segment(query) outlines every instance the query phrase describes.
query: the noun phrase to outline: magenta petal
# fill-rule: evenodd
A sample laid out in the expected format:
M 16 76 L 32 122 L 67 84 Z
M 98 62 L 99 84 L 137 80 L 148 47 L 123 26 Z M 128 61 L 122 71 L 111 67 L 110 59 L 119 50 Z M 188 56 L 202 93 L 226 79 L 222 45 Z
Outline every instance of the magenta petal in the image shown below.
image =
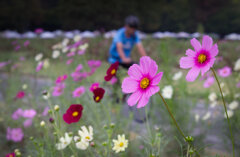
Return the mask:
M 130 93 L 134 92 L 138 89 L 139 83 L 139 82 L 129 77 L 128 77 L 124 79 L 122 83 L 122 92 L 126 93 Z
M 154 60 L 151 60 L 150 65 L 150 69 L 148 69 L 149 71 L 149 75 L 152 77 L 154 77 L 156 74 L 158 70 L 158 66 Z
M 143 94 L 138 103 L 137 108 L 141 108 L 147 105 L 148 101 L 149 101 L 149 97 L 146 96 L 146 94 Z
M 132 78 L 136 80 L 140 80 L 142 76 L 142 74 L 140 66 L 136 64 L 134 64 L 129 68 L 128 73 L 128 75 Z
M 147 74 L 148 73 L 150 68 L 152 67 L 150 67 L 151 59 L 151 58 L 147 56 L 144 56 L 140 58 L 140 66 L 142 69 L 143 74 Z
M 181 57 L 180 62 L 180 68 L 188 69 L 189 68 L 193 67 L 194 63 L 194 58 L 190 57 Z
M 197 77 L 199 75 L 200 69 L 196 67 L 194 67 L 190 70 L 189 71 L 186 77 L 186 80 L 190 82 L 193 82 Z
M 142 95 L 143 94 L 139 91 L 134 92 L 132 95 L 131 94 L 127 101 L 128 105 L 130 106 L 134 106 L 138 101 Z
M 196 53 L 196 52 L 191 49 L 189 49 L 186 51 L 186 55 L 189 57 L 195 57 Z
M 207 72 L 210 68 L 209 64 L 205 65 L 205 66 L 201 68 L 201 75 L 203 76 L 205 72 Z
M 211 57 L 214 57 L 218 55 L 218 45 L 216 44 L 214 44 L 210 50 Z
M 154 76 L 154 77 L 151 81 L 151 85 L 158 85 L 161 80 L 162 76 L 163 76 L 163 72 L 159 72 L 158 74 Z
M 192 40 L 190 41 L 192 46 L 194 47 L 195 51 L 197 51 L 197 52 L 201 49 L 201 45 L 199 41 L 197 39 L 193 38 L 194 39 L 190 39 Z
M 206 50 L 210 50 L 212 46 L 213 42 L 212 38 L 207 35 L 203 36 L 202 44 L 202 48 Z
M 160 90 L 159 86 L 151 86 L 148 91 L 147 90 L 146 96 L 149 97 L 149 98 Z

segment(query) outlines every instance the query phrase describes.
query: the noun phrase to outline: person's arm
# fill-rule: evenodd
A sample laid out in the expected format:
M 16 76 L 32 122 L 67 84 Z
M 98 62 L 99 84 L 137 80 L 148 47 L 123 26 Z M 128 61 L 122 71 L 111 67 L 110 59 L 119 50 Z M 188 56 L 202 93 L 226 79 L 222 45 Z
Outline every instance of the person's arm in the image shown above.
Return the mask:
M 140 42 L 136 44 L 138 51 L 141 56 L 146 56 L 147 55 L 145 50 L 142 44 L 140 43 L 142 42 Z
M 117 51 L 123 63 L 131 63 L 131 59 L 126 57 L 124 53 L 123 46 L 124 45 L 120 42 L 118 42 L 117 45 Z

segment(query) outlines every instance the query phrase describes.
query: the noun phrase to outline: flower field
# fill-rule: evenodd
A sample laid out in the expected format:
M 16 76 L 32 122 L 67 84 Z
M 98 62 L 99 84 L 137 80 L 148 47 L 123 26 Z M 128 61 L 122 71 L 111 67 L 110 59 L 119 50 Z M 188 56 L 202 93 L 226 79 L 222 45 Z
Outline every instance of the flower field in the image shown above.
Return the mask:
M 111 39 L 106 39 L 101 36 L 89 39 L 76 36 L 72 39 L 57 38 L 53 39 L 0 39 L 0 155 L 10 157 L 20 156 L 27 157 L 54 157 L 58 156 L 67 157 L 89 156 L 96 157 L 189 157 L 201 156 L 205 157 L 240 156 L 240 112 L 239 108 L 240 96 L 240 46 L 239 41 L 216 40 L 206 35 L 196 39 L 176 39 L 166 38 L 161 40 L 150 38 L 143 39 L 143 43 L 148 56 L 140 57 L 134 50 L 132 57 L 136 63 L 128 69 L 122 68 L 119 63 L 109 64 L 107 60 Z

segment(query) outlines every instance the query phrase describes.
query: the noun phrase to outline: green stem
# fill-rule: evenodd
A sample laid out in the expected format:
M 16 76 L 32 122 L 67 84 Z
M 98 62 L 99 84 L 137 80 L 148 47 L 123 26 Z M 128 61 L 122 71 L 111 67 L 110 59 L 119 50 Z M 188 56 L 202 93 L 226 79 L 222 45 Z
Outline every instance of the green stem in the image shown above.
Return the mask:
M 231 127 L 230 120 L 228 115 L 225 101 L 221 87 L 218 79 L 214 69 L 212 67 L 211 69 L 217 82 L 221 95 L 224 107 L 225 113 L 226 115 L 229 128 L 229 129 L 231 136 L 232 145 L 233 157 L 235 157 L 234 144 L 234 140 Z
M 145 111 L 146 121 L 146 125 L 148 132 L 148 133 L 150 136 L 152 142 L 152 136 L 149 124 L 148 115 L 147 107 L 145 107 Z M 152 143 L 151 142 L 151 144 L 152 144 Z
M 182 136 L 188 144 L 192 147 L 194 146 L 191 144 L 191 142 L 189 142 L 183 132 L 180 128 L 178 124 L 177 123 L 177 122 L 174 117 L 168 106 L 168 105 L 162 95 L 161 92 L 158 92 L 158 93 L 163 101 L 165 106 L 168 111 L 168 112 L 170 115 L 177 129 Z M 200 157 L 199 152 L 198 154 L 197 150 L 194 150 L 198 157 Z

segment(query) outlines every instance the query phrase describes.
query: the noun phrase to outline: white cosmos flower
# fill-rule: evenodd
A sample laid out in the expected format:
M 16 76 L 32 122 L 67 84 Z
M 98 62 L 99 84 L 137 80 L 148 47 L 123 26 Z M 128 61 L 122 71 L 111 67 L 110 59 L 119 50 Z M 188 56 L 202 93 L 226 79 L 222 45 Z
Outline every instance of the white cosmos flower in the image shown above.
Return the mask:
M 199 114 L 195 114 L 195 121 L 198 122 L 200 117 Z
M 35 61 L 37 61 L 37 62 L 41 60 L 43 56 L 43 54 L 41 53 L 37 54 L 35 57 Z
M 66 39 L 63 39 L 62 44 L 63 47 L 66 47 L 68 44 L 70 40 L 68 38 L 64 38 Z
M 182 77 L 183 73 L 180 71 L 176 73 L 175 73 L 173 77 L 171 78 L 176 81 L 177 80 L 178 80 Z
M 60 51 L 56 50 L 54 50 L 52 54 L 52 58 L 55 59 L 59 57 L 60 55 Z
M 86 126 L 82 126 L 81 128 L 82 129 L 78 131 L 78 133 L 83 141 L 88 142 L 92 141 L 93 139 L 93 129 L 91 125 L 90 127 L 89 125 L 88 130 Z
M 89 144 L 89 142 L 84 141 L 86 140 L 81 140 L 81 137 L 77 136 L 76 137 L 75 135 L 74 140 L 76 143 L 75 143 L 77 148 L 82 150 L 86 150 L 88 148 Z
M 230 119 L 234 114 L 232 110 L 227 110 L 228 116 Z M 224 117 L 227 118 L 225 111 L 224 113 Z
M 125 150 L 128 146 L 128 140 L 125 139 L 125 135 L 124 134 L 122 135 L 118 135 L 118 139 L 117 140 L 113 139 L 114 146 L 113 146 L 112 150 L 116 152 L 117 153 L 119 153 L 121 151 L 125 151 Z
M 165 86 L 162 91 L 162 93 L 163 97 L 167 99 L 171 99 L 173 94 L 173 89 L 171 85 L 167 85 L 169 86 Z
M 70 137 L 71 136 L 67 133 L 65 133 L 65 136 L 60 138 L 59 140 L 60 142 L 56 144 L 56 149 L 59 150 L 65 149 L 71 142 L 72 140 L 72 136 Z
M 79 46 L 78 49 L 81 50 L 86 50 L 88 47 L 89 46 L 88 43 L 86 43 L 84 44 Z
M 210 118 L 211 114 L 209 111 L 203 116 L 202 120 L 206 120 Z
M 210 107 L 213 108 L 217 105 L 217 101 L 213 101 L 210 103 Z
M 239 98 L 240 97 L 240 93 L 236 93 L 234 96 L 234 98 Z
M 68 52 L 68 47 L 63 47 L 62 49 L 62 53 L 64 53 Z
M 240 70 L 240 57 L 236 62 L 234 68 L 235 72 L 236 71 Z
M 216 101 L 217 97 L 216 93 L 214 92 L 213 92 L 209 94 L 208 99 L 212 102 Z
M 79 35 L 75 35 L 73 40 L 75 41 L 73 42 L 77 42 L 81 40 L 83 38 Z
M 45 60 L 44 58 L 43 64 L 43 68 L 46 69 L 50 66 L 50 63 L 48 58 L 46 58 Z
M 235 110 L 239 105 L 240 104 L 236 101 L 234 101 L 230 103 L 228 107 L 230 108 L 228 109 Z

